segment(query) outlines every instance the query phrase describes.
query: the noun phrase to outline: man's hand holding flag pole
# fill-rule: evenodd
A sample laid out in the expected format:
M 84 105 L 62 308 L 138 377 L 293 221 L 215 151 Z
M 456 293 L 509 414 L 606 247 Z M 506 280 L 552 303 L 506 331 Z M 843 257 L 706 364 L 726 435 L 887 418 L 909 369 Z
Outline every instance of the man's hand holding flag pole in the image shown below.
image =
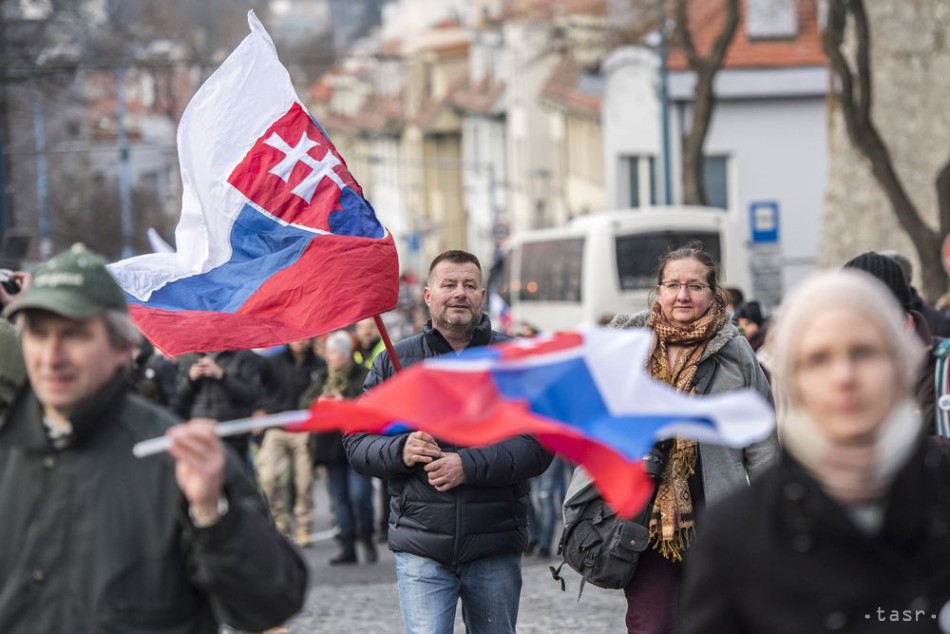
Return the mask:
M 606 501 L 622 515 L 635 516 L 652 492 L 652 483 L 644 471 L 642 459 L 657 440 L 678 436 L 740 448 L 763 439 L 771 433 L 775 424 L 771 406 L 753 389 L 706 397 L 684 395 L 652 379 L 645 369 L 638 372 L 630 368 L 643 368 L 654 337 L 648 329 L 586 329 L 468 350 L 453 358 L 436 358 L 417 363 L 355 401 L 326 401 L 314 404 L 309 412 L 286 412 L 283 419 L 258 418 L 246 424 L 260 426 L 280 425 L 291 431 L 313 432 L 331 430 L 384 433 L 396 427 L 418 429 L 450 443 L 471 446 L 485 445 L 522 434 L 531 434 L 549 450 L 585 467 Z M 162 450 L 163 439 L 155 439 L 152 446 L 140 448 L 138 455 Z

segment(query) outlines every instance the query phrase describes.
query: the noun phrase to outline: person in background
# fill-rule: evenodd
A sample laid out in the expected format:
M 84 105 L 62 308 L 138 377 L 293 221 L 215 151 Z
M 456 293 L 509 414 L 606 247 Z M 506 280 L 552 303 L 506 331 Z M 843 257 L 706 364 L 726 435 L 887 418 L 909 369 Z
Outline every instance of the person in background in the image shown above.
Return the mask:
M 213 421 L 202 419 L 180 424 L 169 412 L 129 392 L 124 369 L 140 336 L 129 318 L 124 294 L 107 270 L 104 259 L 79 244 L 36 268 L 34 284 L 5 309 L 4 317 L 16 319 L 29 379 L 17 396 L 0 431 L 0 626 L 4 634 L 44 632 L 218 632 L 221 623 L 243 630 L 260 631 L 284 622 L 302 606 L 307 588 L 307 567 L 297 551 L 273 529 L 263 500 L 233 454 L 216 435 Z M 131 452 L 136 443 L 165 434 L 170 441 L 169 453 L 140 459 Z
M 272 516 L 279 531 L 288 537 L 294 535 L 298 546 L 305 547 L 310 546 L 314 520 L 313 469 L 309 447 L 309 434 L 289 432 L 278 428 L 266 429 L 255 460 L 260 485 L 269 503 Z M 311 338 L 289 343 L 284 350 L 262 360 L 261 365 L 262 400 L 264 413 L 271 414 L 298 409 L 300 398 L 315 376 L 326 365 L 313 352 Z M 287 481 L 291 482 L 294 489 L 293 517 L 295 530 L 291 530 L 291 517 Z
M 939 310 L 927 303 L 920 295 L 912 283 L 913 266 L 909 259 L 899 252 L 895 251 L 881 251 L 880 255 L 890 258 L 900 267 L 906 284 L 910 293 L 909 309 L 917 312 L 925 319 L 932 335 L 942 338 L 950 337 L 950 319 Z
M 137 393 L 155 403 L 168 408 L 173 401 L 176 388 L 177 366 L 160 352 L 148 341 L 144 339 L 132 350 L 132 362 L 129 369 L 129 379 L 133 388 Z
M 385 345 L 381 337 L 374 318 L 366 318 L 356 323 L 354 332 L 359 344 L 353 354 L 355 362 L 369 370 L 377 355 L 385 349 Z M 388 523 L 389 498 L 388 483 L 387 479 L 379 479 L 379 499 L 380 515 L 378 529 L 378 538 L 380 542 L 385 542 Z
M 906 328 L 911 331 L 924 347 L 926 352 L 918 369 L 915 387 L 915 396 L 922 419 L 927 426 L 937 434 L 950 435 L 950 425 L 947 426 L 949 405 L 946 398 L 940 406 L 941 397 L 948 393 L 948 368 L 946 362 L 947 347 L 940 348 L 941 339 L 933 337 L 925 317 L 913 309 L 913 295 L 899 266 L 894 259 L 872 251 L 860 254 L 845 263 L 844 268 L 859 270 L 869 274 L 885 285 L 900 306 L 905 315 Z
M 725 301 L 724 310 L 730 318 L 734 314 L 735 310 L 745 302 L 743 291 L 737 287 L 724 287 Z
M 569 464 L 559 456 L 555 456 L 543 474 L 531 479 L 531 494 L 529 498 L 528 521 L 529 540 L 525 550 L 525 554 L 534 554 L 543 559 L 550 558 L 561 506 L 566 490 Z M 515 328 L 515 336 L 525 338 L 535 337 L 541 334 L 541 330 L 529 322 L 520 321 Z
M 26 379 L 26 369 L 24 365 L 19 337 L 11 323 L 3 318 L 0 322 L 0 425 L 2 425 L 3 418 L 17 391 Z M 2 283 L 0 283 L 0 309 L 6 308 L 19 294 L 27 292 L 32 282 L 32 276 L 28 273 L 20 271 L 4 271 Z
M 681 631 L 685 634 L 764 632 L 775 634 L 828 631 L 875 632 L 939 632 L 950 626 L 950 573 L 950 461 L 945 440 L 923 436 L 911 393 L 923 348 L 906 327 L 905 315 L 886 288 L 865 273 L 848 270 L 816 275 L 797 286 L 781 305 L 772 335 L 775 387 L 779 393 L 778 430 L 783 449 L 778 464 L 747 488 L 710 510 L 685 571 Z
M 376 357 L 385 347 L 375 322 L 374 318 L 366 318 L 356 323 L 354 331 L 356 337 L 359 345 L 353 354 L 355 362 L 364 366 L 368 370 L 372 367 L 372 363 Z
M 655 333 L 655 343 L 646 368 L 653 378 L 685 393 L 707 395 L 751 387 L 771 402 L 771 387 L 747 340 L 739 334 L 726 312 L 726 291 L 720 286 L 717 265 L 698 242 L 664 254 L 658 265 L 656 299 L 650 311 L 616 317 L 611 325 L 618 328 L 647 327 Z M 741 450 L 677 438 L 664 446 L 665 464 L 659 479 L 648 528 L 651 547 L 641 553 L 634 576 L 624 592 L 627 600 L 626 626 L 629 633 L 663 633 L 675 631 L 679 615 L 677 605 L 684 564 L 688 560 L 694 534 L 702 531 L 702 512 L 765 471 L 775 455 L 775 442 L 772 438 Z M 574 478 L 590 478 L 578 468 Z
M 220 422 L 250 417 L 261 405 L 260 382 L 260 361 L 257 355 L 251 351 L 241 350 L 188 355 L 180 356 L 174 412 L 182 418 L 196 417 L 209 418 Z M 225 438 L 226 442 L 241 456 L 249 473 L 253 475 L 254 471 L 249 454 L 249 433 Z
M 366 563 L 374 563 L 379 559 L 373 539 L 374 519 L 372 478 L 359 473 L 351 467 L 344 449 L 340 431 L 314 433 L 313 462 L 325 466 L 339 534 L 338 539 L 341 545 L 340 553 L 329 561 L 331 565 L 355 564 L 358 560 L 356 549 L 358 543 L 363 549 Z M 354 399 L 361 395 L 368 369 L 354 361 L 353 352 L 355 347 L 353 338 L 347 331 L 336 331 L 326 338 L 324 350 L 326 370 L 320 373 L 302 396 L 300 402 L 301 407 L 309 407 L 314 400 Z
M 744 336 L 748 339 L 753 351 L 758 352 L 764 343 L 767 335 L 766 321 L 763 316 L 759 302 L 755 301 L 747 301 L 740 305 L 736 310 L 733 316 Z
M 360 472 L 390 479 L 391 506 L 388 536 L 390 548 L 395 552 L 397 580 L 403 623 L 408 634 L 450 634 L 453 630 L 457 606 L 461 598 L 463 620 L 469 632 L 515 633 L 522 584 L 521 557 L 527 542 L 528 479 L 544 472 L 552 458 L 533 438 L 521 436 L 483 447 L 459 447 L 441 441 L 422 431 L 392 435 L 352 434 L 343 439 L 350 462 Z M 421 334 L 400 341 L 394 347 L 403 368 L 436 356 L 457 354 L 466 349 L 508 340 L 507 336 L 492 330 L 490 319 L 482 313 L 486 295 L 479 260 L 471 253 L 453 249 L 437 256 L 430 265 L 424 297 L 432 317 Z M 379 354 L 363 386 L 368 390 L 394 375 L 394 367 L 387 351 Z

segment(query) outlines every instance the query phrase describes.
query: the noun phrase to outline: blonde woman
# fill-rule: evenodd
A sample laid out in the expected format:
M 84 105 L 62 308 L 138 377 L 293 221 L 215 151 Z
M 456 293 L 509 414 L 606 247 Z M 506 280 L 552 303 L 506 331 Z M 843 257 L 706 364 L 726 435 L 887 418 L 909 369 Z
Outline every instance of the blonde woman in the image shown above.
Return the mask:
M 922 350 L 891 293 L 879 281 L 859 271 L 821 274 L 801 284 L 784 302 L 772 335 L 773 376 L 779 396 L 779 437 L 784 447 L 779 463 L 749 488 L 710 511 L 686 569 L 683 592 L 682 631 L 687 633 L 856 631 L 865 632 L 936 632 L 950 595 L 950 464 L 943 439 L 924 438 L 922 423 L 915 412 L 912 389 Z

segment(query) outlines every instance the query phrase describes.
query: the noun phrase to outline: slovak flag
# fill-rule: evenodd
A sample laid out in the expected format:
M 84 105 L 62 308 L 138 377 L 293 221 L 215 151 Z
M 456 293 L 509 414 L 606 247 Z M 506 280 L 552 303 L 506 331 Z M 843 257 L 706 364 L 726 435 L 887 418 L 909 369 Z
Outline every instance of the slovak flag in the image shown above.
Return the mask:
M 315 401 L 308 422 L 287 428 L 297 432 L 342 429 L 348 432 L 384 432 L 396 422 L 426 432 L 445 442 L 469 446 L 491 444 L 519 434 L 532 434 L 543 446 L 586 468 L 606 501 L 621 515 L 634 516 L 649 499 L 653 485 L 644 471 L 642 458 L 658 440 L 676 436 L 740 448 L 768 437 L 774 427 L 774 413 L 767 401 L 754 390 L 746 389 L 713 396 L 688 396 L 652 379 L 644 368 L 653 343 L 653 333 L 645 329 L 613 329 L 591 328 L 467 350 L 456 356 L 442 356 L 413 365 L 370 391 L 357 401 Z
M 326 133 L 299 102 L 287 72 L 279 60 L 273 42 L 253 12 L 247 17 L 252 31 L 197 92 L 183 114 L 177 136 L 183 188 L 182 213 L 176 232 L 177 252 L 141 255 L 111 265 L 111 271 L 126 292 L 133 320 L 157 347 L 173 357 L 189 352 L 268 347 L 330 331 L 393 308 L 398 299 L 398 263 L 394 241 L 382 225 Z

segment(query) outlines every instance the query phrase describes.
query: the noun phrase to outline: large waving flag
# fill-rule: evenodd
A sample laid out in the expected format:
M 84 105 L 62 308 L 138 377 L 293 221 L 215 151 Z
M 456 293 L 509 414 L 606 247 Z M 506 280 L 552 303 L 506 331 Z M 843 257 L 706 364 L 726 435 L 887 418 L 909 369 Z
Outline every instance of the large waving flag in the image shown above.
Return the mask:
M 767 438 L 774 426 L 773 408 L 753 389 L 706 397 L 684 395 L 651 378 L 644 369 L 654 335 L 648 330 L 589 329 L 468 350 L 457 356 L 435 358 L 413 366 L 373 389 L 358 401 L 320 401 L 313 405 L 308 421 L 292 428 L 303 432 L 340 428 L 346 431 L 384 432 L 397 422 L 427 432 L 443 441 L 471 446 L 490 444 L 520 434 L 532 434 L 548 449 L 586 467 L 607 502 L 619 513 L 630 516 L 641 510 L 653 488 L 643 469 L 642 458 L 657 440 L 676 436 L 738 447 Z
M 177 252 L 142 255 L 110 265 L 112 272 L 128 295 L 132 318 L 154 344 L 168 354 L 267 347 L 329 331 L 393 308 L 398 298 L 398 263 L 393 239 L 383 227 L 327 135 L 299 102 L 286 69 L 280 64 L 274 44 L 253 12 L 249 13 L 250 34 L 201 87 L 184 112 L 177 134 L 183 186 L 182 214 L 176 231 Z

